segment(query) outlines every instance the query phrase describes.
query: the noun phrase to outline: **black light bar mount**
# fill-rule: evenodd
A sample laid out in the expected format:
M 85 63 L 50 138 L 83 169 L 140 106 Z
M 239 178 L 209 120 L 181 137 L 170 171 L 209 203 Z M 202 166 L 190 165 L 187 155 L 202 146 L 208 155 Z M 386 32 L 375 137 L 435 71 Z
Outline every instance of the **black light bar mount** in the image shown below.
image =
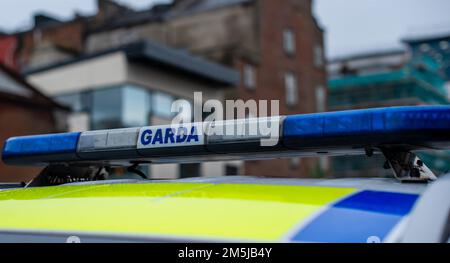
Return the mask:
M 425 164 L 416 154 L 412 152 L 407 150 L 395 149 L 381 149 L 382 152 L 386 159 L 385 168 L 392 169 L 395 178 L 403 182 L 424 182 L 433 181 L 437 179 L 436 175 L 428 168 Z

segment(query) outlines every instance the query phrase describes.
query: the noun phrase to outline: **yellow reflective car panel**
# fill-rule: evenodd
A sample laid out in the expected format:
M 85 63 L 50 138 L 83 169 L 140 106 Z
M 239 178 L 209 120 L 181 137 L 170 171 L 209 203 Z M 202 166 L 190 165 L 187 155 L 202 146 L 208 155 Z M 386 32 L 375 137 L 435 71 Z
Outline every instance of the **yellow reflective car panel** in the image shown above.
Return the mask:
M 142 183 L 140 184 L 121 184 L 78 186 L 68 186 L 26 189 L 0 192 L 0 213 L 6 216 L 0 216 L 0 229 L 38 230 L 70 232 L 85 232 L 147 235 L 211 239 L 234 239 L 262 241 L 277 241 L 285 235 L 294 227 L 323 207 L 356 191 L 356 189 L 300 186 L 188 183 Z

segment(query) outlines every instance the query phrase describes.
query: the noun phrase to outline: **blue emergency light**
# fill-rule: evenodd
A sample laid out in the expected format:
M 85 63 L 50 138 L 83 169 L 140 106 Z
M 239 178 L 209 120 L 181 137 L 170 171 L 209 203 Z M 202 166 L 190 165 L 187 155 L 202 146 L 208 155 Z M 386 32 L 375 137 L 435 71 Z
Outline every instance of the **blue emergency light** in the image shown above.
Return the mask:
M 245 126 L 250 122 L 244 120 L 209 123 L 196 123 L 184 124 L 174 128 L 170 125 L 123 129 L 18 137 L 8 139 L 4 145 L 2 158 L 5 163 L 16 165 L 42 165 L 62 163 L 94 163 L 99 162 L 117 165 L 133 162 L 174 163 L 241 159 L 250 159 L 349 154 L 363 154 L 367 148 L 378 149 L 389 148 L 404 149 L 408 151 L 426 149 L 450 149 L 450 106 L 415 106 L 411 107 L 398 107 L 309 114 L 270 118 L 271 124 L 277 126 L 278 135 L 271 146 L 261 145 L 261 139 L 268 139 L 267 134 L 244 134 L 236 135 L 203 133 L 205 125 L 207 130 L 221 125 L 226 128 L 237 129 Z M 268 122 L 268 118 L 259 118 L 251 121 L 261 124 Z

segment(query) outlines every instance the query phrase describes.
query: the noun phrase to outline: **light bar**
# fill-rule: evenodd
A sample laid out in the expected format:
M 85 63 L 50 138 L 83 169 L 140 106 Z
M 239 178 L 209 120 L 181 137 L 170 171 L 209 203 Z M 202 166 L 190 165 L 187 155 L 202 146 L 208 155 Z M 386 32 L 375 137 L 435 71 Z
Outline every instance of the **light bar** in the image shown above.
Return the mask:
M 79 138 L 81 133 L 71 133 L 55 134 L 31 136 L 9 138 L 4 145 L 2 156 L 3 161 L 6 163 L 13 163 L 18 162 L 21 164 L 32 164 L 36 161 L 44 163 L 78 161 L 79 159 L 76 153 Z
M 121 165 L 133 162 L 172 163 L 246 159 L 278 158 L 292 156 L 307 156 L 353 154 L 362 154 L 366 148 L 398 148 L 407 150 L 434 149 L 450 149 L 450 106 L 415 106 L 372 109 L 298 115 L 283 117 L 262 118 L 211 123 L 192 123 L 175 126 L 168 125 L 137 128 L 20 137 L 11 138 L 7 140 L 4 146 L 2 158 L 5 163 L 19 165 L 43 165 L 51 163 L 93 163 L 100 162 L 112 165 Z M 258 129 L 256 133 L 247 133 L 248 128 L 255 124 L 255 127 L 275 125 L 276 137 L 271 137 Z M 227 131 L 239 131 L 235 134 L 217 134 L 212 131 L 222 130 Z M 262 140 L 268 141 L 269 145 L 261 145 Z
M 78 144 L 77 154 L 81 160 L 104 160 L 104 156 L 108 156 L 112 159 L 119 159 L 123 158 L 127 159 L 134 158 L 139 158 L 136 149 L 136 143 L 138 136 L 139 128 L 132 128 L 128 129 L 120 129 L 96 131 L 81 132 Z
M 450 106 L 417 106 L 415 107 L 399 107 L 346 111 L 293 116 L 287 117 L 283 125 L 283 141 L 285 146 L 292 149 L 319 148 L 361 148 L 361 146 L 399 146 L 404 145 L 411 148 L 411 150 L 422 148 L 448 149 L 450 145 Z

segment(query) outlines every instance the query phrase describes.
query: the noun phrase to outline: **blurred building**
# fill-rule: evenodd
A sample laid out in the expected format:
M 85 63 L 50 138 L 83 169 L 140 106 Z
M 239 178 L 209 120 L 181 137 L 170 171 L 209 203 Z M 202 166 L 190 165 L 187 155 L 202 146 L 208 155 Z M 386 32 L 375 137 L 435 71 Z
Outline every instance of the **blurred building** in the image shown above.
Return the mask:
M 407 37 L 404 41 L 410 46 L 410 50 L 414 57 L 428 57 L 434 59 L 439 67 L 440 71 L 444 78 L 445 82 L 445 88 L 447 92 L 447 95 L 450 95 L 450 31 L 448 30 L 442 32 L 431 32 L 427 34 L 416 35 Z
M 329 110 L 337 110 L 395 106 L 422 105 L 442 105 L 449 104 L 448 91 L 445 84 L 448 79 L 449 47 L 449 36 L 437 38 L 423 38 L 411 40 L 405 40 L 405 49 L 395 50 L 388 50 L 355 55 L 336 59 L 331 61 L 328 66 L 330 78 L 329 83 Z M 370 158 L 363 157 L 333 157 L 333 170 L 336 176 L 382 176 L 391 173 L 383 169 L 384 158 L 380 156 Z M 450 170 L 450 154 L 445 152 L 425 152 L 420 155 L 431 168 L 438 172 L 444 172 Z
M 308 113 L 326 110 L 327 88 L 323 41 L 323 31 L 312 14 L 313 0 L 176 0 L 171 3 L 158 5 L 146 10 L 136 11 L 110 0 L 97 0 L 98 13 L 90 17 L 77 16 L 73 21 L 60 21 L 44 14 L 35 15 L 35 27 L 28 31 L 15 34 L 19 39 L 19 45 L 15 53 L 19 68 L 31 72 L 42 67 L 100 53 L 132 43 L 148 40 L 195 55 L 237 70 L 242 77 L 234 87 L 225 91 L 224 99 L 280 100 L 280 114 Z M 240 173 L 247 174 L 296 177 L 300 176 L 323 175 L 328 166 L 327 159 L 292 159 L 288 160 L 260 161 L 247 161 Z M 87 72 L 80 72 L 78 77 L 80 82 L 91 77 Z M 149 79 L 148 86 L 153 81 Z
M 173 47 L 186 50 L 192 53 L 234 68 L 241 73 L 241 80 L 237 87 L 228 91 L 225 97 L 231 99 L 280 100 L 280 114 L 292 114 L 322 111 L 326 109 L 326 77 L 323 42 L 323 32 L 312 14 L 312 0 L 179 0 L 170 5 L 162 5 L 130 15 L 125 14 L 102 26 L 91 28 L 86 37 L 86 50 L 89 52 L 101 50 L 132 41 L 149 38 Z M 244 174 L 279 176 L 307 176 L 320 173 L 322 167 L 326 169 L 326 158 L 321 163 L 316 160 L 283 159 L 270 161 L 250 161 L 245 163 Z
M 8 67 L 14 70 L 18 70 L 18 68 L 16 56 L 16 51 L 18 47 L 18 38 L 17 36 L 5 34 L 0 32 L 0 64 L 6 65 Z
M 70 105 L 74 113 L 68 118 L 70 130 L 75 131 L 136 127 L 151 125 L 170 124 L 174 115 L 171 111 L 173 102 L 179 99 L 188 100 L 193 107 L 194 99 L 194 92 L 201 91 L 204 101 L 211 99 L 224 100 L 226 91 L 236 85 L 239 80 L 239 74 L 234 70 L 216 63 L 195 57 L 186 52 L 173 49 L 147 40 L 112 49 L 95 52 L 70 60 L 46 66 L 27 72 L 29 80 L 43 91 L 65 105 Z M 219 162 L 214 163 L 175 165 L 152 165 L 148 171 L 151 178 L 166 179 L 197 176 L 222 176 L 227 171 L 239 172 L 242 162 Z
M 24 80 L 23 78 L 12 70 L 0 63 L 0 140 L 2 147 L 6 139 L 15 136 L 48 133 L 59 132 L 65 130 L 65 117 L 69 110 L 68 108 L 62 106 L 43 94 Z M 0 182 L 14 182 L 27 181 L 33 178 L 39 173 L 39 169 L 29 168 L 22 168 L 7 166 L 0 162 Z
M 61 21 L 45 14 L 36 14 L 34 17 L 34 27 L 30 30 L 19 32 L 8 36 L 14 39 L 14 45 L 8 51 L 9 60 L 14 64 L 16 69 L 25 70 L 34 67 L 52 63 L 80 55 L 83 51 L 83 34 L 86 23 L 85 18 L 77 17 L 71 21 Z M 0 36 L 0 46 L 3 40 Z

